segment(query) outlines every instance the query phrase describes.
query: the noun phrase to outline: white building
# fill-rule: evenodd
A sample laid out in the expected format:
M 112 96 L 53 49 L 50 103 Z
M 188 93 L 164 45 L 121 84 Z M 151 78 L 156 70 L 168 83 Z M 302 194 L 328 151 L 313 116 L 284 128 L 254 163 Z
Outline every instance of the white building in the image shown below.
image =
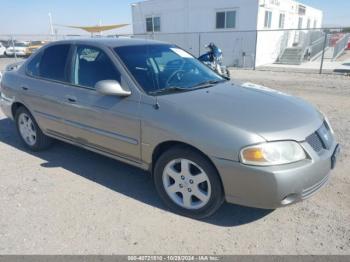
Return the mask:
M 281 47 L 302 45 L 300 38 L 302 33 L 294 31 L 272 31 L 277 29 L 318 28 L 322 26 L 323 15 L 322 11 L 291 0 L 147 0 L 132 5 L 133 33 L 137 35 L 141 34 L 161 40 L 175 43 L 197 56 L 204 51 L 203 46 L 209 42 L 214 42 L 223 50 L 226 64 L 240 66 L 252 65 L 255 61 L 257 66 L 275 62 L 281 54 Z M 256 30 L 262 30 L 257 35 Z

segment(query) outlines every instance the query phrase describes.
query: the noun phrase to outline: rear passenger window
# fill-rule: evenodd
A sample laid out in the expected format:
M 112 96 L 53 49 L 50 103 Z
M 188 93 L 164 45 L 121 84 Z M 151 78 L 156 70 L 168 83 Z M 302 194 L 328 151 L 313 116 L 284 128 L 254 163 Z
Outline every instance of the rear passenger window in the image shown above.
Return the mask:
M 68 61 L 69 53 L 70 49 L 70 45 L 64 44 L 66 45 L 57 45 L 46 48 L 43 53 L 41 59 L 39 67 L 39 73 L 41 77 L 45 78 L 59 81 L 68 82 L 68 74 L 66 68 Z
M 27 73 L 32 76 L 40 76 L 40 63 L 42 55 L 42 51 L 41 53 L 36 54 L 32 60 L 29 63 L 27 67 Z
M 121 77 L 119 73 L 110 59 L 104 52 L 96 48 L 83 46 L 78 46 L 76 56 L 74 63 L 73 80 L 73 84 L 80 86 L 94 88 L 97 82 L 104 80 L 115 80 L 119 82 Z

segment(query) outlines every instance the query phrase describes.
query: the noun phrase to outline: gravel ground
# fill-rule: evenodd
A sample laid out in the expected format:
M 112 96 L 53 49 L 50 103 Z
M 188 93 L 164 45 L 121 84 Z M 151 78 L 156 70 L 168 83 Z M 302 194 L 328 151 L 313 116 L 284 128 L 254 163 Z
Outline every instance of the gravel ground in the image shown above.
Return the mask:
M 205 221 L 197 221 L 176 215 L 167 211 L 156 194 L 150 178 L 145 172 L 99 155 L 59 142 L 48 151 L 39 153 L 31 153 L 24 149 L 15 133 L 14 123 L 0 115 L 0 254 L 180 254 L 350 254 L 350 179 L 348 173 L 350 166 L 349 156 L 350 150 L 350 78 L 335 76 L 306 75 L 302 74 L 243 71 L 232 71 L 234 78 L 265 85 L 302 97 L 316 105 L 329 116 L 339 139 L 343 146 L 342 154 L 330 184 L 309 200 L 286 208 L 270 211 L 242 207 L 234 205 L 225 204 L 215 216 Z

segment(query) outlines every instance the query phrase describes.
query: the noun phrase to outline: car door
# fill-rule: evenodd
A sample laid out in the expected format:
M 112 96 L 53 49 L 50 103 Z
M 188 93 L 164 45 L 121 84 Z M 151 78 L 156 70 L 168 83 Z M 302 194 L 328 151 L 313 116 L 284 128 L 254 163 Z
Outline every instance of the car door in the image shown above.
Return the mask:
M 69 77 L 67 69 L 69 68 L 71 47 L 73 47 L 69 44 L 58 44 L 50 46 L 34 56 L 29 62 L 26 68 L 26 74 L 20 82 L 20 87 L 22 100 L 28 107 L 43 131 L 50 134 L 62 137 L 66 136 L 67 130 L 64 121 L 64 112 L 65 96 Z
M 96 47 L 81 45 L 76 45 L 72 62 L 71 85 L 66 95 L 65 117 L 70 136 L 72 136 L 76 143 L 84 145 L 100 152 L 136 162 L 140 162 L 140 126 L 139 111 L 140 93 L 132 91 L 132 94 L 128 97 L 109 96 L 98 93 L 95 89 L 96 83 L 102 80 L 113 80 L 117 81 L 122 85 L 128 85 L 128 81 L 120 73 L 112 59 L 107 55 L 106 51 Z

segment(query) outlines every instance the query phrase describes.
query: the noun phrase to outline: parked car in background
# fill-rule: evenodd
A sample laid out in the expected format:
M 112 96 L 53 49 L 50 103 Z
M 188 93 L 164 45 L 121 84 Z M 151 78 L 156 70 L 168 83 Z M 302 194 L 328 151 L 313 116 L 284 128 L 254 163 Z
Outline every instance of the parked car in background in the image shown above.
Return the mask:
M 5 54 L 6 49 L 0 41 L 0 56 L 4 56 Z
M 330 124 L 326 117 L 311 105 L 301 99 L 264 87 L 248 83 L 229 81 L 216 73 L 187 52 L 173 45 L 155 41 L 131 39 L 90 39 L 86 40 L 60 41 L 46 45 L 18 67 L 9 68 L 4 74 L 1 84 L 1 96 L 0 105 L 4 113 L 15 121 L 20 139 L 27 148 L 34 151 L 46 149 L 51 145 L 53 138 L 73 144 L 149 171 L 152 175 L 156 189 L 164 203 L 174 211 L 195 218 L 203 218 L 211 215 L 226 201 L 233 203 L 261 208 L 274 209 L 292 204 L 312 196 L 330 180 L 329 173 L 335 166 L 339 148 Z
M 25 43 L 19 42 L 17 42 L 12 45 L 11 45 L 6 49 L 5 54 L 6 56 L 10 56 L 12 57 L 16 55 L 17 56 L 25 57 L 27 52 L 27 45 Z
M 9 46 L 10 40 L 0 40 L 0 43 L 2 43 L 2 45 L 6 48 Z
M 28 46 L 28 47 L 26 51 L 26 56 L 29 56 L 33 54 L 34 53 L 43 46 L 49 42 L 46 41 L 32 41 Z

